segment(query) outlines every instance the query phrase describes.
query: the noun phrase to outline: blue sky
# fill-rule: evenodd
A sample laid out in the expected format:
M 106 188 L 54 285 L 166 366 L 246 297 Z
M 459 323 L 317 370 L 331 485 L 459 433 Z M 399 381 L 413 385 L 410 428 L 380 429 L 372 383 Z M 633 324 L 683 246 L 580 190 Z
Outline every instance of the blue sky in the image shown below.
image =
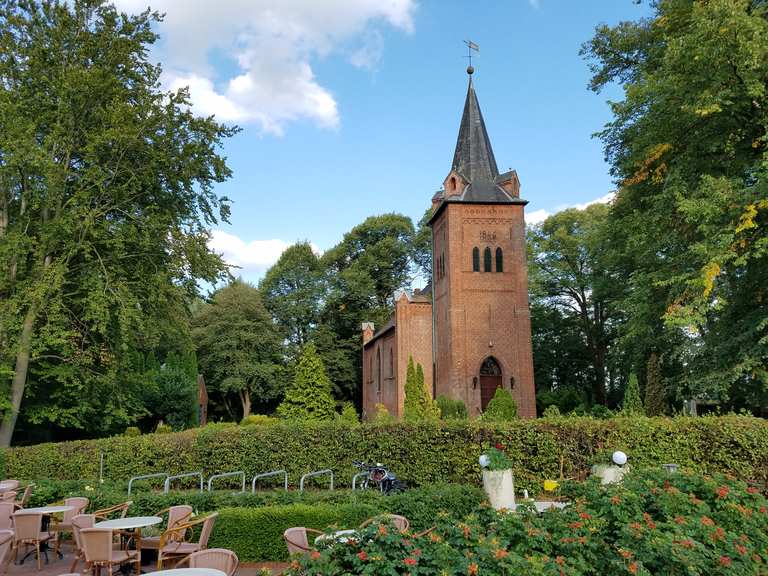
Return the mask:
M 467 83 L 464 39 L 471 39 L 481 46 L 475 64 L 475 86 L 500 170 L 517 169 L 531 218 L 602 198 L 613 189 L 599 141 L 590 137 L 610 118 L 606 99 L 619 97 L 618 91 L 597 95 L 587 90 L 589 69 L 578 53 L 581 44 L 590 38 L 596 25 L 641 17 L 649 10 L 628 0 L 501 0 L 495 1 L 395 0 L 164 0 L 152 6 L 168 13 L 159 31 L 164 38 L 152 56 L 163 63 L 168 87 L 190 84 L 197 109 L 240 124 L 244 130 L 226 144 L 225 152 L 235 176 L 216 190 L 233 200 L 231 224 L 216 227 L 214 246 L 242 268 L 243 277 L 255 281 L 288 243 L 306 239 L 323 251 L 338 242 L 344 233 L 370 215 L 396 211 L 418 220 L 450 169 Z M 127 11 L 141 8 L 147 0 L 117 0 Z

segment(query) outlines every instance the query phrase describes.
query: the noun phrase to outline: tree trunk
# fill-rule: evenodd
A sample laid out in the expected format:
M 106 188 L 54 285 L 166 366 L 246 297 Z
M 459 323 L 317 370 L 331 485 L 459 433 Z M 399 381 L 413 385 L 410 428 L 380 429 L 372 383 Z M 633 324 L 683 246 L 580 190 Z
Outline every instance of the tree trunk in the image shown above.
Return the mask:
M 605 364 L 605 349 L 601 346 L 597 346 L 593 353 L 593 361 L 595 373 L 595 379 L 593 389 L 595 403 L 605 405 L 607 400 L 606 395 L 605 377 L 606 373 Z
M 240 392 L 240 396 L 242 404 L 243 410 L 243 419 L 249 416 L 251 412 L 251 402 L 250 395 L 248 390 L 244 390 Z
M 36 307 L 32 305 L 25 316 L 20 335 L 13 379 L 11 389 L 11 407 L 4 415 L 0 424 L 0 447 L 6 447 L 10 446 L 25 388 L 30 358 L 33 330 L 37 315 Z

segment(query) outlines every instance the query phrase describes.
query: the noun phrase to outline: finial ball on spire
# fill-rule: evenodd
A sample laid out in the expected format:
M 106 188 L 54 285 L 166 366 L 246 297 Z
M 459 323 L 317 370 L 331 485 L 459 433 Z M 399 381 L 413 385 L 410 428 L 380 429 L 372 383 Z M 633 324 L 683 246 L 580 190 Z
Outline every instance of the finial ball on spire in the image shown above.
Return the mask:
M 467 73 L 468 75 L 472 75 L 474 72 L 474 67 L 470 65 L 470 66 L 467 67 Z

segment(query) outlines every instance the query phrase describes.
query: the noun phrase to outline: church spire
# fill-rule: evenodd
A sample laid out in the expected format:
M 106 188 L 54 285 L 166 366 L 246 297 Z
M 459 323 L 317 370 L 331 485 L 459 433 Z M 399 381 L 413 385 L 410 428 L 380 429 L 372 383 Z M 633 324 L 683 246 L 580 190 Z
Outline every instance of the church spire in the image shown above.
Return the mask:
M 452 169 L 458 173 L 469 183 L 494 182 L 499 174 L 495 159 L 472 81 L 472 74 L 475 70 L 470 66 L 467 70 L 469 77 L 468 89 L 453 161 Z

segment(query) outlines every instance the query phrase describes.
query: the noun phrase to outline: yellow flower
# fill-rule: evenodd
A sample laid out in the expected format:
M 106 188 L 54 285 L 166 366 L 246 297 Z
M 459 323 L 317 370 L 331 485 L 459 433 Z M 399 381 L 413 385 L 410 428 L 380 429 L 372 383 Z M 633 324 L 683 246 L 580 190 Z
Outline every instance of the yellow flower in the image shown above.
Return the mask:
M 545 480 L 544 483 L 544 490 L 548 492 L 551 492 L 555 490 L 559 487 L 559 483 L 557 481 L 551 480 Z

